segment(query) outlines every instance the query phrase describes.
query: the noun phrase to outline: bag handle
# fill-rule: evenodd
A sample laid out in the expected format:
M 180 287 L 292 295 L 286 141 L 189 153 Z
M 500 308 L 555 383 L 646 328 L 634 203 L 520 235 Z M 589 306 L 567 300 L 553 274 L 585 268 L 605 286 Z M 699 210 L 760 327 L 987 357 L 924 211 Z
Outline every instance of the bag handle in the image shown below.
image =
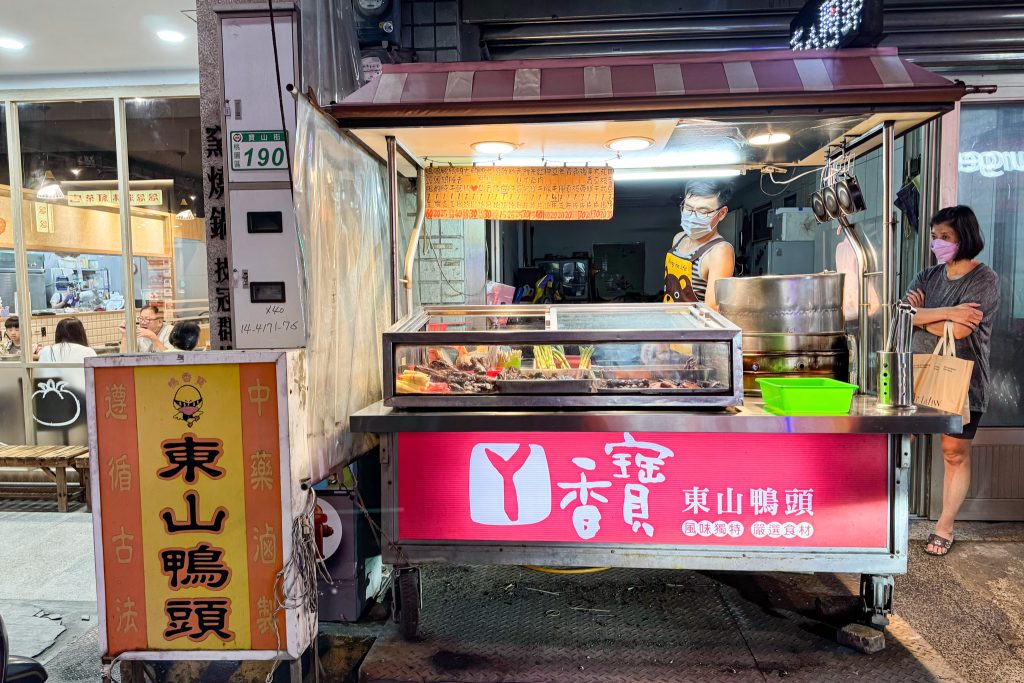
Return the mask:
M 931 355 L 939 355 L 957 358 L 956 353 L 955 337 L 953 331 L 953 323 L 950 321 L 945 321 L 943 333 Z
M 945 328 L 942 336 L 941 336 L 932 353 L 932 355 L 940 355 L 938 356 L 946 355 L 945 350 L 947 338 L 946 339 Z
M 954 326 L 953 322 L 946 320 L 944 327 L 944 334 L 946 342 L 945 350 L 947 356 L 956 358 L 956 341 L 954 333 Z
M 939 338 L 939 343 L 935 345 L 935 349 L 931 355 L 945 355 L 954 358 L 956 357 L 956 338 L 953 334 L 953 326 L 952 321 L 946 321 L 946 323 L 942 328 L 942 337 Z

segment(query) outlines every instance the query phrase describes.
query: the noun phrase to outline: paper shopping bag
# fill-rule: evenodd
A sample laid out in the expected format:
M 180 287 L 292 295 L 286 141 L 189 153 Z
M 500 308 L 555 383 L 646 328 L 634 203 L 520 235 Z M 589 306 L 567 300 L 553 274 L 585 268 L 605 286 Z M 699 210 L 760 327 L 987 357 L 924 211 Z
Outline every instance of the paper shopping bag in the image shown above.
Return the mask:
M 932 354 L 915 354 L 913 358 L 914 378 L 914 397 L 915 403 L 951 413 L 962 414 L 965 426 L 970 420 L 970 414 L 968 397 L 974 362 L 956 357 L 952 323 L 946 322 L 944 333 Z

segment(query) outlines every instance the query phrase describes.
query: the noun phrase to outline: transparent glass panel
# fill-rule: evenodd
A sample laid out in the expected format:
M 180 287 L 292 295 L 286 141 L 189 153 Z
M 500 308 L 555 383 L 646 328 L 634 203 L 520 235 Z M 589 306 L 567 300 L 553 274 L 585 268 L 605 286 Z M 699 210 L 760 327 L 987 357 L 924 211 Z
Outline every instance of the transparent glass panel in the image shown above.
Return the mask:
M 9 160 L 7 148 L 5 110 L 0 107 L 0 361 L 22 361 L 21 348 L 20 323 L 18 313 L 17 295 L 18 291 L 17 281 L 16 262 L 13 248 L 14 242 L 10 187 Z M 0 441 L 4 441 L 1 434 Z
M 517 312 L 508 316 L 480 315 L 450 315 L 432 314 L 428 316 L 428 321 L 420 330 L 430 332 L 508 330 L 546 330 L 546 311 L 540 310 L 535 313 L 523 313 Z
M 610 310 L 587 306 L 551 307 L 552 328 L 560 330 L 606 330 L 691 331 L 703 329 L 723 329 L 716 323 L 712 325 L 705 316 L 704 309 L 684 306 L 655 305 L 626 310 L 620 309 Z
M 398 345 L 395 351 L 395 394 L 559 394 L 626 393 L 679 394 L 721 393 L 728 391 L 730 347 L 728 342 L 702 342 L 689 344 L 661 344 L 609 343 L 586 345 L 544 345 L 522 344 L 477 346 Z
M 30 326 L 21 315 L 22 343 L 30 344 L 40 363 L 69 365 L 81 368 L 83 358 L 98 353 L 117 352 L 120 342 L 120 327 L 125 323 L 123 295 L 123 264 L 118 195 L 113 101 L 93 101 L 24 103 L 18 105 L 24 191 L 22 199 L 31 307 Z M 66 383 L 68 389 L 85 385 L 79 374 L 60 371 L 57 376 L 44 378 Z M 42 399 L 54 401 L 54 390 L 42 391 L 43 373 L 34 381 L 34 403 Z M 68 430 L 63 427 L 45 427 L 62 431 L 64 439 Z
M 23 397 L 28 378 L 27 369 L 22 367 L 12 366 L 4 367 L 0 365 L 0 406 L 4 406 L 0 411 L 0 444 L 26 444 Z
M 29 368 L 31 392 L 30 398 L 33 427 L 35 431 L 35 443 L 41 445 L 75 445 L 88 443 L 88 424 L 86 408 L 85 370 L 82 366 L 82 355 L 75 352 L 71 344 L 57 343 L 47 348 L 55 352 L 56 361 Z
M 194 337 L 198 348 L 207 348 L 209 344 L 209 304 L 207 283 L 206 238 L 202 167 L 203 135 L 197 98 L 136 98 L 125 103 L 130 184 L 133 197 L 131 217 L 133 231 L 134 315 L 142 324 L 137 328 L 139 351 L 162 350 L 173 346 L 168 339 L 177 324 L 180 332 L 174 334 L 174 343 L 190 346 Z
M 1024 104 L 1018 103 L 963 105 L 961 112 L 961 133 L 959 167 L 959 200 L 974 209 L 981 227 L 986 247 L 978 257 L 1000 276 L 1001 302 L 992 330 L 989 406 L 982 424 L 987 427 L 1024 427 L 1024 364 L 1020 360 L 1020 350 L 1024 345 L 1024 153 L 1021 140 L 1024 135 Z

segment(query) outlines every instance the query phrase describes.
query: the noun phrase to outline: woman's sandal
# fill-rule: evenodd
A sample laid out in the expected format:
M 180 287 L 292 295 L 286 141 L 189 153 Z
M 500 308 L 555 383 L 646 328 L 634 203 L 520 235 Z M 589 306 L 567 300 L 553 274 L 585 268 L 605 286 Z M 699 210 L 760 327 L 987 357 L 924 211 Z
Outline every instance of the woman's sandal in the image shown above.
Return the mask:
M 949 553 L 954 543 L 954 539 L 948 539 L 933 533 L 929 535 L 925 549 L 925 552 L 930 555 L 942 557 Z M 941 549 L 941 552 L 931 551 L 928 546 L 935 546 Z

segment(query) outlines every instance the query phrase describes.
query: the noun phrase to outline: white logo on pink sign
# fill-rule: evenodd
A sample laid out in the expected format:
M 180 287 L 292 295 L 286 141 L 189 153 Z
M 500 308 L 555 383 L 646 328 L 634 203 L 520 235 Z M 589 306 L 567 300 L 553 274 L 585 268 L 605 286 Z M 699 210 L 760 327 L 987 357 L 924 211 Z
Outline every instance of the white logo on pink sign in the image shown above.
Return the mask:
M 551 493 L 552 488 L 547 459 L 543 448 L 539 445 L 484 443 L 475 445 L 471 452 L 469 485 L 470 515 L 473 522 L 493 526 L 507 526 L 535 524 L 543 521 L 550 515 L 552 506 Z

